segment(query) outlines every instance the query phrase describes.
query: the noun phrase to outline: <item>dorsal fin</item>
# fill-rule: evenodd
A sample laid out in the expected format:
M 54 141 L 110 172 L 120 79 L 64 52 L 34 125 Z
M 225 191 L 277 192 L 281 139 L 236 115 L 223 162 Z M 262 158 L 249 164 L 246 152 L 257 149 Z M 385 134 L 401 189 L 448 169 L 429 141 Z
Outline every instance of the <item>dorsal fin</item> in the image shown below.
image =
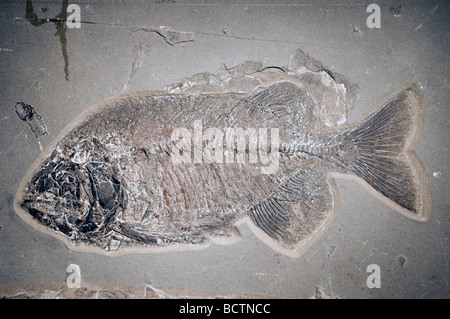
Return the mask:
M 265 112 L 274 117 L 280 118 L 286 121 L 286 125 L 292 124 L 298 126 L 314 129 L 317 122 L 317 106 L 305 88 L 292 82 L 286 81 L 276 82 L 268 86 L 258 88 L 245 99 L 251 106 L 250 113 L 260 111 Z

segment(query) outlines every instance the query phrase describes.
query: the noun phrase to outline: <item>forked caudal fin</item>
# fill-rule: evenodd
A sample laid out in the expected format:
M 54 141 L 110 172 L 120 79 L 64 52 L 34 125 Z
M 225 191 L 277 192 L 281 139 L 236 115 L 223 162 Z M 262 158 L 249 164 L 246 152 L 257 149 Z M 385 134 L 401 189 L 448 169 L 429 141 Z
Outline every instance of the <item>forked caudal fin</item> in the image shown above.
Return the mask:
M 427 176 L 425 170 L 413 150 L 415 144 L 423 126 L 423 105 L 421 96 L 417 88 L 413 85 L 409 85 L 392 98 L 379 110 L 370 116 L 361 123 L 348 131 L 342 136 L 341 147 L 343 154 L 342 162 L 354 173 L 374 189 L 381 200 L 385 200 L 393 209 L 414 220 L 423 221 L 428 220 L 431 209 L 431 198 Z

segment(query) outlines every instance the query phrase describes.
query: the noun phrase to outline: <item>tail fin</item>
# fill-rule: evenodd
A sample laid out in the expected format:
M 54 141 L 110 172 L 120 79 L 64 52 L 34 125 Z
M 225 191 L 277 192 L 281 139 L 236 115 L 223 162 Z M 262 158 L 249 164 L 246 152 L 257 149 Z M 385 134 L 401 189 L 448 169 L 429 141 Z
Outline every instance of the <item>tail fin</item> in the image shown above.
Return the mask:
M 417 88 L 413 85 L 409 85 L 391 99 L 379 110 L 370 116 L 360 124 L 346 133 L 344 137 L 344 143 L 346 150 L 351 144 L 351 153 L 347 153 L 352 162 L 347 167 L 366 182 L 389 204 L 396 210 L 406 216 L 415 220 L 422 221 L 428 220 L 431 210 L 431 198 L 428 181 L 428 177 L 421 163 L 413 150 L 421 131 L 423 124 L 423 105 L 421 96 Z

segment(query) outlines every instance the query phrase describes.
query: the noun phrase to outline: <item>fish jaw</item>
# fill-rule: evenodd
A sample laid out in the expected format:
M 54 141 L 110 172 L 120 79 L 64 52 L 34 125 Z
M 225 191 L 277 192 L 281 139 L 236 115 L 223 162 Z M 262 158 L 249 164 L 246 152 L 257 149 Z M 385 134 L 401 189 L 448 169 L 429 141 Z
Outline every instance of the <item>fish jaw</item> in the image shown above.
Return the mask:
M 67 215 L 61 210 L 55 209 L 55 205 L 59 202 L 53 202 L 49 200 L 45 200 L 39 199 L 39 196 L 33 195 L 32 196 L 28 196 L 22 200 L 19 204 L 22 210 L 23 210 L 30 215 L 37 221 L 41 224 L 52 229 L 57 232 L 65 235 L 69 237 L 73 237 L 73 228 L 67 222 L 65 216 Z

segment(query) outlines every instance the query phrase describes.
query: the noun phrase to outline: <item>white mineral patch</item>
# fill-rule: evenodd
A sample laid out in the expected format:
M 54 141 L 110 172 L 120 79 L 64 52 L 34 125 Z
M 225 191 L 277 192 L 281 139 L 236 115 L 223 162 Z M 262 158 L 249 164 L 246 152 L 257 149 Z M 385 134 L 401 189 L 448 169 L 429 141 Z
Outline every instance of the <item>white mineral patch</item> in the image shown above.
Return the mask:
M 60 144 L 59 142 L 56 147 L 56 149 L 59 154 L 63 153 L 63 149 Z
M 109 245 L 109 249 L 112 251 L 113 251 L 117 250 L 120 246 L 120 244 L 121 242 L 117 240 L 113 239 L 112 239 Z
M 336 124 L 339 125 L 341 125 L 347 122 L 347 119 L 345 115 L 342 115 L 340 119 L 338 120 L 337 120 Z
M 336 85 L 339 90 L 344 93 L 344 96 L 347 92 L 347 90 L 344 84 L 340 84 Z
M 78 164 L 83 164 L 87 162 L 90 158 L 91 157 L 91 153 L 90 152 L 85 150 L 81 153 L 79 152 L 73 155 L 73 156 L 71 159 L 72 162 Z
M 441 178 L 442 175 L 441 172 L 433 172 L 433 177 L 438 178 L 438 179 Z
M 331 86 L 332 82 L 332 81 L 329 75 L 327 74 L 323 74 L 321 78 L 321 83 L 326 86 L 329 87 Z
M 298 74 L 302 74 L 308 71 L 308 69 L 304 66 L 300 66 L 302 67 L 297 68 L 296 73 Z
M 180 91 L 182 90 L 178 87 L 173 88 L 169 87 L 165 89 L 171 94 L 174 94 L 182 92 Z

